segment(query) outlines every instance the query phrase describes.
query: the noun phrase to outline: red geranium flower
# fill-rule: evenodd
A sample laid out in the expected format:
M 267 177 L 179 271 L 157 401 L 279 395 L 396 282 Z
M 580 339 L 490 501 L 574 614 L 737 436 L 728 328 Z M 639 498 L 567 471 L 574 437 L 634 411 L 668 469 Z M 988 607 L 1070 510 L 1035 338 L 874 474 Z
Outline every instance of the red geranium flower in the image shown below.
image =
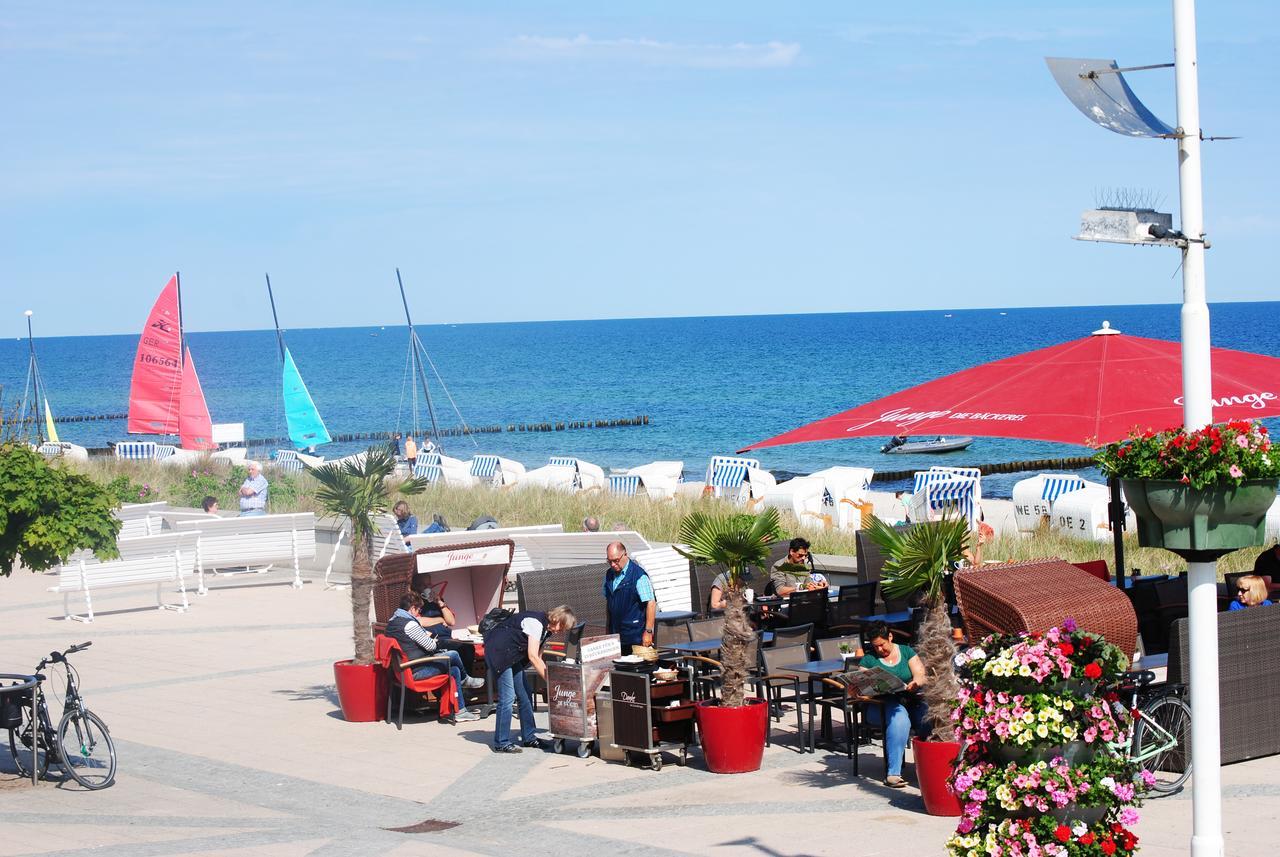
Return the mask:
M 1071 656 L 1075 650 L 1073 645 L 1068 642 L 1062 642 L 1058 647 L 1061 653 L 1065 656 Z
M 1106 838 L 1100 843 L 1100 847 L 1104 854 L 1111 855 L 1115 852 L 1116 848 L 1114 841 L 1109 838 Z
M 1102 668 L 1095 662 L 1091 662 L 1085 666 L 1084 673 L 1087 678 L 1096 679 L 1102 675 Z
M 1054 832 L 1055 837 L 1061 842 L 1065 843 L 1069 841 L 1071 837 L 1071 830 L 1065 825 L 1059 825 Z
M 1084 845 L 1091 845 L 1095 840 L 1095 835 L 1090 831 L 1079 837 L 1078 842 Z

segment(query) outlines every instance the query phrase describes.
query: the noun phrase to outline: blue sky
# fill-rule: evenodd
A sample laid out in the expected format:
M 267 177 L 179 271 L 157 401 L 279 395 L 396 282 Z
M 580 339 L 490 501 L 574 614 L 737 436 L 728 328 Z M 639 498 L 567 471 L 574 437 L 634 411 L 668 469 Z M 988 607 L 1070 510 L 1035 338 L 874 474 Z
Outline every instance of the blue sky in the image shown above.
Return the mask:
M 1112 188 L 1134 187 L 1177 210 L 1176 154 L 1172 142 L 1125 139 L 1091 125 L 1059 94 L 1042 61 L 1045 55 L 1115 57 L 1123 66 L 1172 61 L 1170 3 L 1137 4 L 754 2 L 364 3 L 6 2 L 0 8 L 0 80 L 5 108 L 0 150 L 0 330 L 23 333 L 22 309 L 34 309 L 41 335 L 135 332 L 169 273 L 182 270 L 187 326 L 200 331 L 271 326 L 261 274 L 270 272 L 286 327 L 400 323 L 393 268 L 401 267 L 420 323 L 749 313 L 1178 302 L 1181 291 L 1176 251 L 1072 242 L 1079 214 Z M 1243 140 L 1206 144 L 1205 189 L 1210 300 L 1268 300 L 1277 297 L 1270 251 L 1280 236 L 1276 149 L 1279 34 L 1271 3 L 1200 3 L 1201 120 L 1207 134 L 1243 134 Z M 1129 76 L 1140 97 L 1163 119 L 1176 125 L 1171 70 Z

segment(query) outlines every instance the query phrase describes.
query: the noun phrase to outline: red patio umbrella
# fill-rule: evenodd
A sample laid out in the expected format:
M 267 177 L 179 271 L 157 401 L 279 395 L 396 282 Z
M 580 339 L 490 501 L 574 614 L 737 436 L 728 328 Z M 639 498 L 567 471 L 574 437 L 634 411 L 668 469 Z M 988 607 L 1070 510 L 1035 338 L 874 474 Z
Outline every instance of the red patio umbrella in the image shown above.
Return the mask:
M 1181 344 L 1121 334 L 1105 325 L 1090 336 L 970 368 L 888 396 L 749 445 L 739 452 L 786 444 L 856 437 L 896 435 L 976 435 L 1085 444 L 1092 440 L 1108 442 L 1122 438 L 1134 426 L 1159 430 L 1183 424 Z M 1280 358 L 1215 347 L 1212 351 L 1212 387 L 1215 420 L 1280 417 Z

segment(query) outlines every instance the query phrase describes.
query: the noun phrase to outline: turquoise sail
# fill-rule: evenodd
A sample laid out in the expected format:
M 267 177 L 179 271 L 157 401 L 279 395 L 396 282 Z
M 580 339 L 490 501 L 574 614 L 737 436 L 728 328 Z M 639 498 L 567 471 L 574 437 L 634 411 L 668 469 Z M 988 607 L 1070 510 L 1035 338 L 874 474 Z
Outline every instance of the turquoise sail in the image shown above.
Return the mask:
M 290 352 L 286 347 L 284 354 L 283 377 L 283 389 L 285 412 L 289 437 L 298 450 L 331 442 L 331 438 L 301 377 Z

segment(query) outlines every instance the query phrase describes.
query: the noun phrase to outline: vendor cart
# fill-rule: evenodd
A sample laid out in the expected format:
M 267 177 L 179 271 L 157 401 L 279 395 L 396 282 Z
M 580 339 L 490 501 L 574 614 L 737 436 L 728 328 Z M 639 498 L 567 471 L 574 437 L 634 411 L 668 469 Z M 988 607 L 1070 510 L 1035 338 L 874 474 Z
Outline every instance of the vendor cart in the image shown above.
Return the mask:
M 663 751 L 678 752 L 680 766 L 687 761 L 688 747 L 693 741 L 694 703 L 690 698 L 688 679 L 656 682 L 651 674 L 615 669 L 610 674 L 614 730 L 614 747 L 647 755 L 649 766 L 655 771 L 661 770 Z M 624 764 L 633 764 L 629 751 Z
M 598 735 L 595 696 L 607 677 L 613 660 L 621 655 L 620 637 L 616 634 L 583 638 L 579 644 L 577 661 L 552 661 L 547 663 L 547 673 L 549 712 L 549 729 L 553 742 L 553 749 L 557 754 L 564 751 L 567 739 L 576 742 L 578 758 L 588 758 Z

